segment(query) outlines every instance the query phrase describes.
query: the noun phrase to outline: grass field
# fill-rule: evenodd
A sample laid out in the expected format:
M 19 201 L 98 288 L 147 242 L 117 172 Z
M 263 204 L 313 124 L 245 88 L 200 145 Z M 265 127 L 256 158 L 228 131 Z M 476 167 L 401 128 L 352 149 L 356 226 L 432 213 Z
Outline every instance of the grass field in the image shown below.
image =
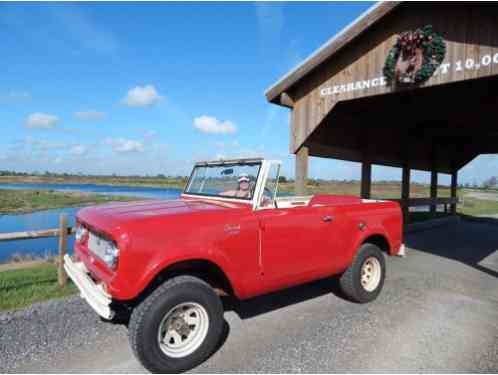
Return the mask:
M 77 289 L 69 280 L 65 288 L 60 288 L 57 283 L 57 270 L 54 264 L 47 263 L 28 268 L 0 272 L 0 311 L 19 309 L 30 305 L 35 302 L 38 302 L 54 298 L 58 298 L 70 295 L 76 293 Z
M 458 211 L 460 213 L 471 216 L 480 215 L 489 215 L 498 214 L 498 201 L 487 200 L 471 198 L 464 198 L 464 204 L 459 206 Z
M 315 181 L 308 182 L 306 187 L 308 194 L 329 194 L 352 195 L 360 195 L 360 181 Z M 371 193 L 372 198 L 382 198 L 397 199 L 401 197 L 401 183 L 394 181 L 389 181 L 385 182 L 372 182 Z M 411 184 L 410 189 L 410 197 L 415 198 L 426 197 L 430 197 L 430 189 L 429 185 L 419 184 Z M 287 193 L 294 193 L 294 183 L 279 183 L 279 191 Z M 438 186 L 438 197 L 450 197 L 450 187 Z
M 115 196 L 75 192 L 62 192 L 46 190 L 18 190 L 0 189 L 0 213 L 6 214 L 11 213 L 24 213 L 47 209 L 59 208 L 83 205 L 104 203 L 114 201 L 123 201 L 138 200 L 136 198 L 121 196 Z

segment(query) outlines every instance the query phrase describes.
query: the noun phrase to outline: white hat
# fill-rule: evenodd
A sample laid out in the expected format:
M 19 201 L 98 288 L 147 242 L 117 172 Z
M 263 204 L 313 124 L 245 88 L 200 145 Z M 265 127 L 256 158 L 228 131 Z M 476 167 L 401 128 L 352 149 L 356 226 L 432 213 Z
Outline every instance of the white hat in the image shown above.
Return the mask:
M 250 182 L 250 181 L 249 177 L 247 173 L 241 173 L 239 176 L 238 180 L 239 184 L 241 182 Z

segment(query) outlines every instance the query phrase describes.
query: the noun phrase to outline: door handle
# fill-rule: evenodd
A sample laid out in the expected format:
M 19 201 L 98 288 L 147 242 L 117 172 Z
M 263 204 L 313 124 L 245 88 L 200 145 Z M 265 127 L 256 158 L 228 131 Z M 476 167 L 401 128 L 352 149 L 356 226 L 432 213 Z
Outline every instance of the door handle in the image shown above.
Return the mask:
M 333 221 L 333 216 L 329 215 L 324 216 L 322 219 L 324 222 L 329 222 Z

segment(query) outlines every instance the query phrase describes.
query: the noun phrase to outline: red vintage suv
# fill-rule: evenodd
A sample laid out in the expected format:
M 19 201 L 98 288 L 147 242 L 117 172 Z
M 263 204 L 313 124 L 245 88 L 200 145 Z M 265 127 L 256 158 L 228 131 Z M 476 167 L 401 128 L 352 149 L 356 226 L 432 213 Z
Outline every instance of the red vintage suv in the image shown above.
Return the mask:
M 127 317 L 131 347 L 143 366 L 153 372 L 178 372 L 190 369 L 204 361 L 215 349 L 222 335 L 223 309 L 220 296 L 227 295 L 237 299 L 245 299 L 315 280 L 338 275 L 342 289 L 351 300 L 362 303 L 374 300 L 382 290 L 385 274 L 384 255 L 399 255 L 403 252 L 402 237 L 402 214 L 397 202 L 369 200 L 351 196 L 318 195 L 312 196 L 277 196 L 280 162 L 260 158 L 196 163 L 181 199 L 165 201 L 152 200 L 132 203 L 119 203 L 81 209 L 77 215 L 77 231 L 73 258 L 65 256 L 65 270 L 80 290 L 81 295 L 100 316 L 109 320 L 119 315 Z

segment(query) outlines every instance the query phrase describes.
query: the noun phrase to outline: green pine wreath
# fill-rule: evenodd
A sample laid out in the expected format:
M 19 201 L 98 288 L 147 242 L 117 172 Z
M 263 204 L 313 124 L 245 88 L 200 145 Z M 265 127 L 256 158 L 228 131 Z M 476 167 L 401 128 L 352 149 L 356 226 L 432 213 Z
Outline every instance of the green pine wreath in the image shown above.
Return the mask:
M 444 40 L 441 35 L 433 31 L 432 25 L 427 25 L 422 28 L 417 29 L 412 33 L 419 42 L 423 52 L 423 62 L 421 67 L 415 74 L 413 81 L 414 84 L 419 84 L 426 81 L 433 75 L 444 59 L 446 51 L 446 48 Z M 403 32 L 398 38 L 395 45 L 392 47 L 387 56 L 383 70 L 384 75 L 388 84 L 394 83 L 396 79 L 395 74 L 395 68 L 402 51 L 403 38 L 408 34 Z

